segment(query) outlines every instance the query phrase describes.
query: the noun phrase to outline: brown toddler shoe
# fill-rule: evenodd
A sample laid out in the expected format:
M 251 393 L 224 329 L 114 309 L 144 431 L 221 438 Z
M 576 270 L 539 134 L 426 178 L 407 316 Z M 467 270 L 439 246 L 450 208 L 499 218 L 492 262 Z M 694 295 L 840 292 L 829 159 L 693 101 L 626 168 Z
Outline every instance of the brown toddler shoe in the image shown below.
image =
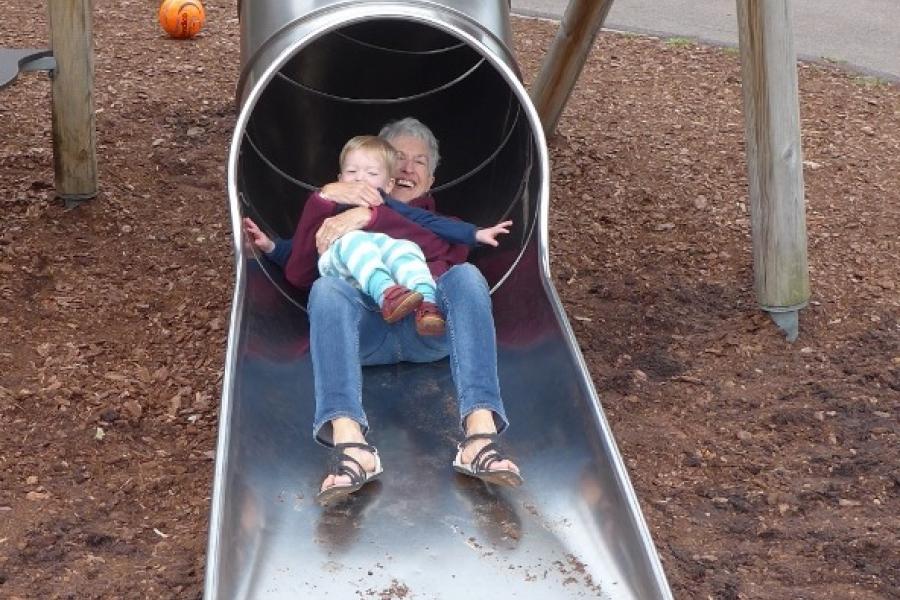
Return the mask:
M 435 304 L 431 302 L 422 302 L 419 306 L 416 311 L 415 319 L 416 329 L 419 335 L 424 336 L 437 336 L 445 334 L 445 319 Z
M 386 323 L 394 323 L 402 319 L 414 311 L 421 305 L 423 298 L 422 294 L 409 289 L 404 286 L 398 285 L 392 285 L 385 292 L 381 308 L 381 312 Z

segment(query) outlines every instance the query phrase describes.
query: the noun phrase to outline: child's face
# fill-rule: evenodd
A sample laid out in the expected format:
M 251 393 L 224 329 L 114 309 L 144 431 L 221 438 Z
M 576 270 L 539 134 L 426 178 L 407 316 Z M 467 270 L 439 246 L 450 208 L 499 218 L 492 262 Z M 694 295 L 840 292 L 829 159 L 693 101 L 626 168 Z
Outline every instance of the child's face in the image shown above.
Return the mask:
M 368 152 L 362 149 L 356 149 L 349 152 L 346 156 L 339 175 L 339 181 L 346 182 L 365 182 L 388 193 L 393 189 L 394 179 L 388 171 L 387 166 L 374 152 Z

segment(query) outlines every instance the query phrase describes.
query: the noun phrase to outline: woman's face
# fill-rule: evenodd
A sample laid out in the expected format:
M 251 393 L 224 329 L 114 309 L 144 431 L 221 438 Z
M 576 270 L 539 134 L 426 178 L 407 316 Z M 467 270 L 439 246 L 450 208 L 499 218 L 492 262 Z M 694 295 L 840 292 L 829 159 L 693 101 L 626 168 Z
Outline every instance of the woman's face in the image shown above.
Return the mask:
M 397 151 L 392 197 L 406 203 L 427 193 L 431 189 L 434 179 L 431 173 L 430 157 L 427 144 L 423 140 L 410 136 L 402 135 L 388 140 Z

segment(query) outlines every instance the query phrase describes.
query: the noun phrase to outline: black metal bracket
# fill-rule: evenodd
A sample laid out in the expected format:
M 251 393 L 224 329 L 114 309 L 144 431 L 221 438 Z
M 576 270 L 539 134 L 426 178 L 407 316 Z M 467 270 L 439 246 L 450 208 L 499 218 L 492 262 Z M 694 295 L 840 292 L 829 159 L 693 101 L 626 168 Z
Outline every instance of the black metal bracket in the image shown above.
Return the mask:
M 44 70 L 50 71 L 51 77 L 57 66 L 51 50 L 41 49 L 10 49 L 0 48 L 0 89 L 12 83 L 17 77 L 20 72 Z

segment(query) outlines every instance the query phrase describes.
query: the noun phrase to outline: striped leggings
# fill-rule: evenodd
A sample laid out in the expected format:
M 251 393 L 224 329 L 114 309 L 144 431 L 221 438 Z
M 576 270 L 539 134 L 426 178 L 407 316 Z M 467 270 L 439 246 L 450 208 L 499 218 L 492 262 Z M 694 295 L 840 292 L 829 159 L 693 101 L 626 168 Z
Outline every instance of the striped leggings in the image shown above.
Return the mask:
M 398 284 L 420 293 L 426 302 L 435 302 L 436 284 L 430 272 L 420 247 L 411 241 L 395 239 L 384 234 L 361 231 L 353 231 L 344 235 L 332 244 L 320 257 L 318 263 L 319 273 L 324 276 L 336 276 L 353 282 L 381 306 L 385 291 L 391 286 Z

